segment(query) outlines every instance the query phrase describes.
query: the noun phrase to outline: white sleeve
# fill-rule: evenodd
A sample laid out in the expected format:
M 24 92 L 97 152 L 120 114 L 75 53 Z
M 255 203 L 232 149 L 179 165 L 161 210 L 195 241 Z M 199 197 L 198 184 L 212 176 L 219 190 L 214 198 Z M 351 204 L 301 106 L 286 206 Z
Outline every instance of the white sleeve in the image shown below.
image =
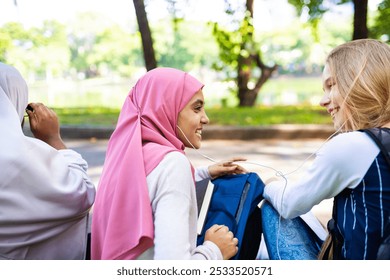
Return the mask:
M 152 172 L 147 177 L 148 187 L 153 209 L 155 233 L 154 242 L 154 258 L 157 259 L 213 259 L 222 258 L 220 251 L 214 243 L 210 242 L 204 244 L 196 248 L 196 230 L 197 212 L 194 181 L 191 172 L 191 167 L 189 162 L 185 155 L 177 152 L 173 152 L 168 154 Z
M 40 140 L 20 138 L 18 142 L 20 146 L 18 151 L 13 150 L 15 160 L 4 160 L 8 162 L 6 167 L 2 167 L 4 171 L 8 175 L 8 179 L 1 182 L 2 190 L 0 201 L 8 201 L 2 206 L 4 215 L 0 214 L 1 223 L 0 228 L 3 233 L 7 232 L 11 234 L 17 232 L 31 243 L 33 238 L 44 238 L 48 239 L 59 234 L 59 232 L 64 232 L 80 221 L 83 217 L 87 216 L 95 197 L 95 187 L 87 175 L 87 163 L 82 159 L 81 155 L 71 150 L 58 151 Z M 12 238 L 16 239 L 18 235 L 14 234 Z
M 195 181 L 198 182 L 207 179 L 211 179 L 211 177 L 208 170 L 208 166 L 203 166 L 195 169 Z
M 375 158 L 378 154 L 379 150 L 375 143 L 365 133 L 359 132 L 350 132 L 341 134 L 333 138 L 322 147 L 317 154 L 312 164 L 306 171 L 302 178 L 297 182 L 291 182 L 288 180 L 273 181 L 266 185 L 264 192 L 264 198 L 270 201 L 271 203 L 284 218 L 293 218 L 308 212 L 315 205 L 326 199 L 332 198 L 346 188 L 354 188 L 359 184 Z

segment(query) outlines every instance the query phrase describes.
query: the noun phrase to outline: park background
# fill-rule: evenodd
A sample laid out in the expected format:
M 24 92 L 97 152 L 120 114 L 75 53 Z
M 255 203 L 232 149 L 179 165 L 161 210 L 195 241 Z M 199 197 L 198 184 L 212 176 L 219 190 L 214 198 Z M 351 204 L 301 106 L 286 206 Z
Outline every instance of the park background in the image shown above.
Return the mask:
M 155 59 L 154 66 L 178 68 L 191 73 L 206 85 L 204 89 L 207 109 L 212 124 L 231 125 L 312 124 L 330 124 L 331 120 L 318 104 L 322 94 L 321 73 L 326 55 L 333 47 L 355 38 L 354 16 L 357 8 L 366 2 L 367 8 L 366 32 L 363 36 L 389 41 L 389 0 L 350 1 L 346 0 L 303 1 L 297 0 L 129 0 L 65 0 L 0 0 L 0 61 L 10 64 L 19 69 L 29 85 L 31 102 L 42 102 L 56 110 L 60 117 L 61 124 L 115 125 L 122 104 L 127 94 L 138 78 L 148 70 L 148 60 Z M 248 78 L 244 86 L 247 91 L 256 90 L 253 104 L 241 104 L 238 97 L 239 85 L 237 81 L 239 70 L 247 72 Z M 141 18 L 134 9 L 138 4 L 145 13 L 153 51 L 152 55 L 145 53 L 144 31 L 137 21 Z M 255 60 L 241 66 L 239 60 L 251 58 L 253 54 L 260 58 L 265 68 L 258 68 Z M 258 80 L 268 69 L 272 72 L 259 89 L 255 89 Z M 252 5 L 249 13 L 248 4 Z

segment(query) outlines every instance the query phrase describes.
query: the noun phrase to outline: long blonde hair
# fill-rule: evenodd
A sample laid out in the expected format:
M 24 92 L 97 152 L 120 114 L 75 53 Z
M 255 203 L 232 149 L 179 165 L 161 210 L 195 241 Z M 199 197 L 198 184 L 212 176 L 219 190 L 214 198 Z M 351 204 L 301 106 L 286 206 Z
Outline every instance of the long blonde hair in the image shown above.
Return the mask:
M 349 42 L 336 47 L 328 56 L 326 61 L 329 66 L 331 76 L 335 79 L 337 88 L 340 96 L 343 101 L 341 105 L 341 112 L 345 121 L 342 131 L 348 131 L 373 127 L 380 127 L 390 121 L 390 46 L 382 42 L 371 39 L 362 39 Z

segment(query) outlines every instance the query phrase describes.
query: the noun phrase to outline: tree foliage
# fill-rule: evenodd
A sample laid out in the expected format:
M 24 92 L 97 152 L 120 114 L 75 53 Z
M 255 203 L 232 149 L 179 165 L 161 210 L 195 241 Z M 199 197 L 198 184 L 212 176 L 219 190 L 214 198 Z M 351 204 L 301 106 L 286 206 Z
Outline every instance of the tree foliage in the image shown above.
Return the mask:
M 321 68 L 322 54 L 337 45 L 350 39 L 352 28 L 350 20 L 340 19 L 334 22 L 318 21 L 317 29 L 320 35 L 318 43 L 308 33 L 308 28 L 303 28 L 298 19 L 287 28 L 260 33 L 254 29 L 251 13 L 242 0 L 238 1 L 229 0 L 225 11 L 230 20 L 227 24 L 211 23 L 207 25 L 200 21 L 191 21 L 186 18 L 186 1 L 169 0 L 170 17 L 151 24 L 154 37 L 154 45 L 159 65 L 178 68 L 188 71 L 210 70 L 212 64 L 218 71 L 212 73 L 220 79 L 226 78 L 234 83 L 225 83 L 234 88 L 234 93 L 238 98 L 239 84 L 243 93 L 256 89 L 256 85 L 263 72 L 259 67 L 257 57 L 262 59 L 264 64 L 280 64 L 278 74 L 305 74 L 316 73 Z M 38 79 L 64 77 L 76 78 L 117 75 L 128 77 L 140 70 L 144 70 L 143 50 L 135 22 L 130 28 L 116 25 L 101 15 L 88 13 L 74 14 L 73 21 L 65 25 L 54 20 L 48 21 L 39 26 L 28 28 L 17 22 L 7 23 L 0 27 L 0 61 L 14 65 L 29 79 L 36 78 Z M 389 22 L 390 0 L 383 0 L 372 20 L 371 36 L 388 40 L 390 27 Z M 324 0 L 321 6 L 311 8 L 312 13 L 322 14 L 336 1 Z M 304 9 L 303 1 L 294 0 Z M 210 71 L 202 71 L 208 79 Z M 319 1 L 304 1 L 310 4 Z M 150 0 L 148 5 L 152 5 L 154 0 Z M 252 100 L 256 96 L 252 94 Z
M 372 26 L 371 35 L 375 38 L 379 38 L 383 40 L 384 41 L 390 41 L 390 0 L 384 0 L 379 4 L 378 9 L 378 13 L 375 19 L 375 22 L 373 28 Z
M 277 65 L 270 67 L 264 64 L 260 48 L 260 44 L 254 39 L 253 12 L 253 0 L 247 0 L 245 7 L 237 10 L 232 9 L 231 3 L 226 0 L 226 13 L 237 18 L 237 14 L 242 14 L 242 18 L 236 21 L 236 26 L 229 30 L 218 23 L 213 23 L 213 34 L 219 46 L 221 63 L 216 65 L 215 68 L 228 74 L 228 79 L 235 79 L 237 86 L 237 95 L 240 107 L 247 106 L 254 106 L 259 92 L 261 88 L 271 76 L 273 72 L 277 69 Z
M 40 28 L 34 27 L 26 30 L 22 24 L 13 22 L 5 24 L 0 30 L 0 45 L 2 49 L 2 59 L 15 66 L 23 72 L 34 73 L 49 78 L 62 74 L 62 69 L 69 66 L 69 49 L 67 44 L 65 28 L 63 25 L 55 21 L 45 21 Z
M 369 34 L 367 24 L 368 0 L 303 0 L 289 0 L 287 1 L 297 9 L 297 13 L 301 15 L 305 13 L 310 17 L 308 19 L 312 26 L 315 36 L 317 35 L 317 27 L 319 22 L 325 13 L 329 11 L 333 5 L 339 5 L 348 3 L 352 2 L 354 6 L 353 29 L 352 40 L 364 38 L 367 38 Z

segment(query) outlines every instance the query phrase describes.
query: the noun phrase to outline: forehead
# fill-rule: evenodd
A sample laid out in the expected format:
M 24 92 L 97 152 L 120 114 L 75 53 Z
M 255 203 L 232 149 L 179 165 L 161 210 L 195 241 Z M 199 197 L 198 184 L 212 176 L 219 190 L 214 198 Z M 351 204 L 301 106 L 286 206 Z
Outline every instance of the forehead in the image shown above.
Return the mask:
M 331 75 L 328 63 L 326 63 L 324 68 L 323 70 L 322 77 L 322 81 L 324 82 L 330 78 L 331 76 Z
M 190 105 L 197 102 L 204 102 L 204 98 L 202 90 L 199 90 L 199 91 L 195 93 L 188 103 L 187 105 Z

